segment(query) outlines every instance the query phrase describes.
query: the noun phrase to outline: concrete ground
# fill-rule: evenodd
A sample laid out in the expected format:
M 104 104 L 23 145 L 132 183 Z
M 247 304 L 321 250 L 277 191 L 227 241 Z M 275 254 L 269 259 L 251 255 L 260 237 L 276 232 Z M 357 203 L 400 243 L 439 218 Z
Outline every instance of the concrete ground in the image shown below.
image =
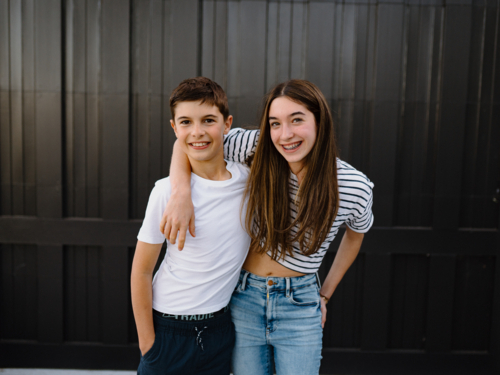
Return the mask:
M 3 369 L 0 369 L 0 375 L 135 375 L 137 371 L 115 371 L 89 370 L 85 370 L 47 369 L 12 369 L 7 368 Z

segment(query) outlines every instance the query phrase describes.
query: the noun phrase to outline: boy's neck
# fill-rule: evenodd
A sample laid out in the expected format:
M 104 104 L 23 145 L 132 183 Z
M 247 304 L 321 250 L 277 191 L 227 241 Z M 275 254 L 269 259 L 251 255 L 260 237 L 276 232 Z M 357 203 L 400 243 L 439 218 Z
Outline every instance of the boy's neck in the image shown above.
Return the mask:
M 211 160 L 203 161 L 199 161 L 188 157 L 190 162 L 193 173 L 205 179 L 217 181 L 222 181 L 227 180 L 231 178 L 231 174 L 226 168 L 226 163 L 223 157 L 223 153 L 219 153 L 221 154 Z

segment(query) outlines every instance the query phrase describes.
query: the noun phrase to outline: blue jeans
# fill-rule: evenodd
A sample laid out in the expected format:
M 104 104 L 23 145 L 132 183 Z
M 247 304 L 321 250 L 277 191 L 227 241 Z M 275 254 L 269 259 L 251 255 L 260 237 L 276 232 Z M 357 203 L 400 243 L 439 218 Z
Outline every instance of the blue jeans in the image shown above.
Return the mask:
M 320 368 L 323 331 L 321 325 L 321 308 L 318 282 L 315 274 L 306 275 L 301 277 L 261 277 L 242 270 L 239 281 L 232 297 L 230 304 L 233 322 L 236 330 L 236 341 L 233 353 L 232 365 L 234 375 L 272 375 L 274 363 L 277 375 L 317 375 Z

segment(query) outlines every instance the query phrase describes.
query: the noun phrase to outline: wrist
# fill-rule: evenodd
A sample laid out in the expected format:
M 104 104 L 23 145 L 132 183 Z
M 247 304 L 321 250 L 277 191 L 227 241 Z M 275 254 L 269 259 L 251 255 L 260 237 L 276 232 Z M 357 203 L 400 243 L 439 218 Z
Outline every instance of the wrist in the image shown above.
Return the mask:
M 186 196 L 187 197 L 191 197 L 191 189 L 190 185 L 180 187 L 176 187 L 172 185 L 171 188 L 171 196 L 178 196 L 182 197 Z
M 328 303 L 330 298 L 321 293 L 318 294 L 320 294 L 320 298 L 324 300 L 323 301 L 325 302 L 325 306 Z

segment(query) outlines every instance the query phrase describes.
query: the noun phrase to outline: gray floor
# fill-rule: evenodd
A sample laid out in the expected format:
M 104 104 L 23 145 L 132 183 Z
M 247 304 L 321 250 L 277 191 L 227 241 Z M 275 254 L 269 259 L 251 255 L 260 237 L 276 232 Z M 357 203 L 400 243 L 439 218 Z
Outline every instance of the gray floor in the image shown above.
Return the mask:
M 3 375 L 67 375 L 130 375 L 134 375 L 137 373 L 134 371 L 111 371 L 89 370 L 77 370 L 43 369 L 10 369 L 6 368 L 4 369 L 0 369 L 0 374 Z

